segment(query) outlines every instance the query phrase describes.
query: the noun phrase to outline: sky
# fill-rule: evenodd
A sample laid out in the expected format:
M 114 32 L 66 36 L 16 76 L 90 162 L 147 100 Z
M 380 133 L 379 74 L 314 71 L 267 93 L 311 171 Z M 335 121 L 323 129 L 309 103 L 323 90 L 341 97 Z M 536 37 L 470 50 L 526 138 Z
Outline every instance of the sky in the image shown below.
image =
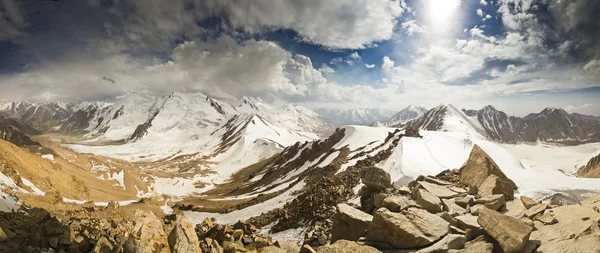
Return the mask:
M 64 0 L 60 1 L 38 0 L 24 1 L 0 0 L 0 102 L 19 100 L 40 101 L 80 101 L 111 100 L 128 92 L 156 96 L 172 92 L 203 92 L 216 98 L 233 99 L 243 96 L 258 97 L 270 103 L 292 103 L 314 108 L 374 108 L 401 109 L 413 103 L 428 108 L 449 102 L 459 108 L 478 109 L 490 104 L 512 115 L 521 116 L 550 107 L 559 107 L 574 112 L 600 116 L 600 20 L 593 14 L 600 13 L 600 0 L 401 0 L 321 0 L 252 0 Z

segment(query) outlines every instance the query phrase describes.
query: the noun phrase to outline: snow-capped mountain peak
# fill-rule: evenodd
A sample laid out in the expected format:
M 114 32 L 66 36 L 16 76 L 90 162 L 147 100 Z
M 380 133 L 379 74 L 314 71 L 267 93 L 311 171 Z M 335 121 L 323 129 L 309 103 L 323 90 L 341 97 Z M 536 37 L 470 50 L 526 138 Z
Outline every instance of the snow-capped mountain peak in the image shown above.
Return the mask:
M 424 108 L 419 106 L 413 105 L 409 105 L 409 106 L 405 108 L 386 121 L 382 122 L 378 122 L 373 125 L 376 126 L 394 126 L 394 127 L 403 125 L 404 124 L 409 121 L 419 117 L 424 114 L 428 110 Z

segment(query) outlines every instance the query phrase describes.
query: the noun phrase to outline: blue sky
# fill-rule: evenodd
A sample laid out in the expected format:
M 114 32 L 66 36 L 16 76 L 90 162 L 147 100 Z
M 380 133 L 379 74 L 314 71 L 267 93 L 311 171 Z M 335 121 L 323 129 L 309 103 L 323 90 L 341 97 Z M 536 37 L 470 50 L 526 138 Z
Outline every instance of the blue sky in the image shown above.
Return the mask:
M 295 103 L 311 107 L 353 108 L 360 107 L 400 109 L 410 104 L 432 107 L 442 103 L 451 103 L 460 108 L 480 108 L 490 103 L 511 114 L 521 116 L 551 106 L 582 113 L 600 115 L 600 44 L 600 22 L 593 14 L 600 11 L 600 3 L 593 0 L 558 1 L 514 0 L 411 0 L 279 1 L 197 0 L 100 1 L 92 0 L 34 1 L 20 2 L 9 0 L 0 3 L 0 101 L 21 100 L 55 101 L 110 100 L 126 92 L 159 95 L 172 91 L 200 91 L 226 100 L 242 96 L 255 96 L 276 103 Z M 107 82 L 104 77 L 114 79 L 115 83 Z

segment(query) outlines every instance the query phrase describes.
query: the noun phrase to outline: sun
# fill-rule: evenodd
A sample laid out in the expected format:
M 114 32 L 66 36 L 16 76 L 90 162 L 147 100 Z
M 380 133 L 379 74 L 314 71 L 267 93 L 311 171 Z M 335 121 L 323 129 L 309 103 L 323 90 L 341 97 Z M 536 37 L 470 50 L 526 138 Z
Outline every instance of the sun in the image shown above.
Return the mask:
M 456 15 L 458 9 L 461 3 L 461 0 L 424 0 L 427 18 L 428 19 L 429 27 L 435 30 L 439 31 L 447 28 L 451 25 L 455 23 Z

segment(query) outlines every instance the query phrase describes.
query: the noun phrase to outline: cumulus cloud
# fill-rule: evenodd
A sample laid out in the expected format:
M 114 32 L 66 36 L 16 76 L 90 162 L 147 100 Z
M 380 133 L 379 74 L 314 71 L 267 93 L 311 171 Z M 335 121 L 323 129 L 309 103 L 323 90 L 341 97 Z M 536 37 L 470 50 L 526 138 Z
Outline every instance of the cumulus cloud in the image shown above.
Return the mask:
M 349 58 L 354 59 L 360 59 L 361 57 L 357 52 L 353 52 L 353 53 L 349 55 Z
M 365 67 L 369 69 L 371 69 L 375 67 L 375 64 L 365 64 Z
M 395 62 L 388 57 L 389 56 L 385 56 L 383 57 L 382 68 L 384 70 L 391 70 L 394 66 Z
M 24 18 L 17 4 L 12 0 L 4 0 L 0 2 L 0 41 L 5 40 L 14 40 L 22 34 L 22 30 L 28 25 Z
M 416 21 L 411 19 L 406 21 L 401 24 L 401 28 L 405 31 L 406 34 L 410 36 L 419 33 L 424 33 L 426 32 L 425 28 L 422 27 L 417 24 Z
M 230 32 L 242 31 L 251 34 L 259 34 L 276 29 L 291 29 L 297 32 L 302 40 L 334 49 L 358 49 L 370 46 L 373 42 L 390 39 L 398 19 L 404 12 L 403 1 L 387 0 L 304 1 L 287 0 L 274 2 L 269 0 L 248 1 L 228 0 L 215 0 L 193 1 L 182 0 L 164 1 L 159 0 L 137 1 L 126 0 L 122 1 L 99 1 L 95 4 L 102 8 L 107 8 L 118 18 L 119 22 L 106 27 L 107 32 L 121 34 L 123 40 L 148 46 L 159 46 L 179 36 L 196 36 L 205 30 L 196 24 L 208 18 L 218 17 L 224 19 L 219 25 L 221 29 Z
M 335 70 L 329 66 L 325 63 L 323 63 L 321 67 L 320 69 L 319 67 L 319 71 L 322 73 L 328 74 L 335 73 Z
M 483 17 L 484 14 L 482 10 L 481 9 L 477 9 L 476 12 L 478 16 Z

